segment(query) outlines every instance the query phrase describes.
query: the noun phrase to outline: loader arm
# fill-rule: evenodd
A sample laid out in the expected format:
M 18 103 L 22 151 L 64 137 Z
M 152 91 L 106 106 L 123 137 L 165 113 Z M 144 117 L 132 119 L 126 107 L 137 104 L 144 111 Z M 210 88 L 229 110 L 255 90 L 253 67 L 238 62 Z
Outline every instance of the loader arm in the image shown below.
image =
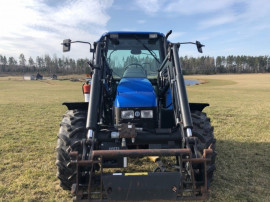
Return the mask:
M 97 42 L 99 43 L 96 43 L 95 54 L 95 59 L 93 65 L 92 87 L 91 89 L 89 101 L 86 129 L 95 131 L 97 126 L 98 119 L 100 118 L 99 113 L 100 106 L 99 104 L 101 100 L 101 95 L 102 87 L 101 83 L 103 67 L 102 64 L 102 59 L 101 50 L 102 52 L 101 42 Z
M 158 80 L 160 84 L 162 93 L 166 91 L 164 89 L 169 87 L 171 91 L 172 100 L 173 106 L 176 125 L 181 126 L 184 131 L 185 137 L 192 136 L 191 132 L 190 132 L 193 126 L 191 117 L 189 104 L 186 90 L 185 85 L 178 54 L 179 44 L 170 44 L 169 47 L 168 54 L 165 59 L 161 65 L 159 69 Z M 161 84 L 161 80 L 165 80 L 162 77 L 167 76 L 166 83 Z

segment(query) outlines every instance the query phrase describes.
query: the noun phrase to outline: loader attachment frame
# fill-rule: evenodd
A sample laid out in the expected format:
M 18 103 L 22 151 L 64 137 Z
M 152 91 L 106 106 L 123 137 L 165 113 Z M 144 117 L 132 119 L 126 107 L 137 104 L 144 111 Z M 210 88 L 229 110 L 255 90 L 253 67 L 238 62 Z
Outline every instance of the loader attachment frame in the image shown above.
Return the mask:
M 92 159 L 86 160 L 79 160 L 81 155 L 76 151 L 70 153 L 70 157 L 77 159 L 70 162 L 76 165 L 77 172 L 80 173 L 80 167 L 90 167 L 90 171 L 87 186 L 80 184 L 79 175 L 77 174 L 76 184 L 72 185 L 72 192 L 75 196 L 75 201 L 122 201 L 161 200 L 166 201 L 171 200 L 205 200 L 208 196 L 207 165 L 211 160 L 212 152 L 212 148 L 203 149 L 203 156 L 200 158 L 194 158 L 191 149 L 151 149 L 115 150 L 111 151 L 105 150 L 98 150 L 92 151 Z M 188 163 L 189 167 L 187 171 L 186 168 L 180 168 L 175 172 L 154 172 L 132 173 L 119 173 L 103 174 L 102 159 L 110 157 L 132 157 L 157 156 L 175 156 L 179 158 L 181 164 Z M 204 174 L 203 181 L 195 181 L 193 165 L 203 165 Z M 101 165 L 99 174 L 94 177 L 94 169 L 95 165 Z M 191 172 L 191 178 L 189 181 L 183 178 L 185 172 Z M 157 184 L 158 179 L 167 179 L 170 183 Z M 167 190 L 167 193 L 163 193 L 162 196 L 157 193 L 161 190 Z M 148 187 L 147 191 L 145 191 L 145 187 Z M 93 179 L 97 180 L 94 183 Z

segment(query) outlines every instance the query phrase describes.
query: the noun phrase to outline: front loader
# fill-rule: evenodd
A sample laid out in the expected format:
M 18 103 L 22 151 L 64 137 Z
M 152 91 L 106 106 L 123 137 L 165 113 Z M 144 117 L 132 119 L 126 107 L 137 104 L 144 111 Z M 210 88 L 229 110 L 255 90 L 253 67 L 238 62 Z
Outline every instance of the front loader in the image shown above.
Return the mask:
M 83 89 L 87 89 L 85 102 L 64 102 L 68 109 L 63 117 L 58 135 L 56 164 L 58 168 L 57 176 L 63 189 L 71 190 L 75 201 L 148 201 L 197 200 L 207 198 L 209 188 L 215 168 L 215 140 L 213 134 L 213 128 L 210 124 L 210 120 L 202 110 L 210 104 L 204 103 L 189 103 L 188 100 L 178 54 L 180 46 L 187 43 L 196 45 L 200 53 L 203 46 L 200 42 L 173 43 L 167 40 L 172 31 L 165 35 L 158 32 L 109 32 L 104 34 L 90 47 L 93 57 L 89 65 L 91 69 L 91 80 L 88 80 Z M 63 40 L 63 51 L 69 51 L 72 43 L 87 43 L 89 42 Z

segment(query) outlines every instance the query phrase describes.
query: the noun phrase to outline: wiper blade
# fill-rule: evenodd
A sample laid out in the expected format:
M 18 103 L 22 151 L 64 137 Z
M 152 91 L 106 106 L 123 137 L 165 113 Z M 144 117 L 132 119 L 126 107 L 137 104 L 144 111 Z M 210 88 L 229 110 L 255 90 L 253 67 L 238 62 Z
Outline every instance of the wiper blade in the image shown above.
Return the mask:
M 135 36 L 133 37 L 148 51 L 160 65 L 160 62 L 153 51 L 148 48 L 142 41 Z

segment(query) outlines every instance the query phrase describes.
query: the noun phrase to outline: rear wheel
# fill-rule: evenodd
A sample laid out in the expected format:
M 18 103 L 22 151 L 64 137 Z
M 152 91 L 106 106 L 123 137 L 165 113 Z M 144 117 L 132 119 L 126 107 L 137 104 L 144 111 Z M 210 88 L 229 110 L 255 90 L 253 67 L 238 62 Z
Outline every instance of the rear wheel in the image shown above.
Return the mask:
M 213 152 L 211 160 L 207 167 L 207 176 L 208 186 L 209 188 L 210 184 L 213 180 L 213 174 L 216 168 L 215 161 L 216 156 L 215 145 L 216 140 L 213 133 L 213 128 L 210 123 L 210 118 L 207 117 L 206 113 L 199 111 L 191 111 L 191 114 L 193 122 L 193 129 L 192 131 L 194 136 L 198 138 L 198 143 L 197 147 L 201 154 L 203 154 L 203 149 L 208 149 L 210 145 L 213 150 Z M 200 173 L 198 173 L 198 178 L 199 178 L 203 175 L 200 171 Z
M 59 178 L 61 187 L 66 190 L 70 190 L 73 183 L 75 183 L 76 173 L 76 167 L 69 164 L 71 160 L 69 153 L 69 147 L 73 145 L 77 142 L 85 138 L 87 132 L 86 127 L 86 119 L 87 115 L 86 111 L 80 110 L 69 110 L 64 114 L 62 122 L 60 123 L 60 127 L 58 135 L 57 145 L 56 150 L 57 152 L 56 165 L 58 169 L 57 176 Z M 76 146 L 75 150 L 81 152 L 80 146 Z

